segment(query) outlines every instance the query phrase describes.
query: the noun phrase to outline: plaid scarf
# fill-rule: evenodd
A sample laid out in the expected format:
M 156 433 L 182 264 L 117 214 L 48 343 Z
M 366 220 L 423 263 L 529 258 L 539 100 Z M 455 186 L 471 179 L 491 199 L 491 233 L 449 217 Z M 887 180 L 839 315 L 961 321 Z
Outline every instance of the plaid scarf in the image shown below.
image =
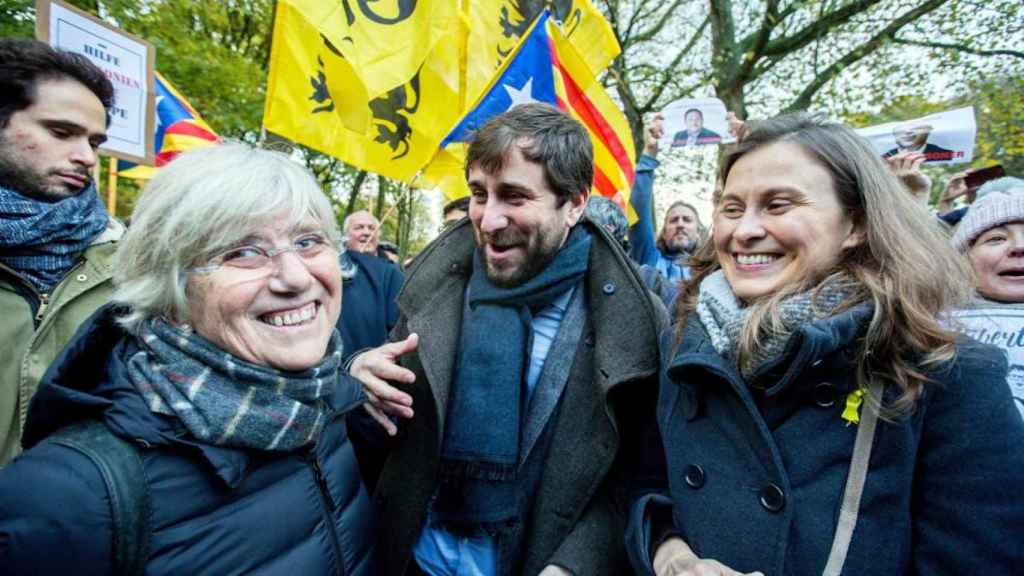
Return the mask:
M 48 293 L 58 284 L 93 240 L 106 229 L 109 217 L 94 187 L 90 186 L 77 195 L 52 203 L 31 199 L 0 185 L 0 261 L 22 275 L 41 293 Z
M 240 360 L 188 329 L 179 328 L 161 318 L 145 323 L 137 339 L 138 345 L 126 360 L 128 377 L 153 412 L 177 417 L 195 438 L 213 445 L 268 451 L 290 451 L 315 441 L 325 424 L 326 412 L 324 398 L 334 391 L 341 364 L 340 338 L 334 332 L 322 363 L 301 372 L 286 372 Z
M 842 302 L 854 293 L 853 284 L 841 278 L 828 279 L 816 288 L 784 298 L 780 304 L 782 325 L 758 335 L 758 345 L 754 353 L 740 361 L 736 354 L 739 337 L 750 316 L 751 307 L 744 307 L 735 295 L 722 270 L 717 270 L 704 279 L 700 284 L 696 311 L 710 338 L 714 348 L 719 355 L 734 359 L 742 376 L 749 382 L 759 368 L 782 353 L 792 333 L 801 326 L 831 316 Z

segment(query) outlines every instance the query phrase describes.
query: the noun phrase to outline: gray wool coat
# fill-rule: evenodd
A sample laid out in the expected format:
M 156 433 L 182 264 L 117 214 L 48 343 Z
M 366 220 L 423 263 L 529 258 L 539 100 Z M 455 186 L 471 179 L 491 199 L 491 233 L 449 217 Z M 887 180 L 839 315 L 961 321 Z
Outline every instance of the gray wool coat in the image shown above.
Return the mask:
M 593 235 L 590 268 L 584 281 L 587 319 L 559 408 L 552 415 L 550 442 L 537 491 L 528 515 L 522 557 L 517 566 L 500 566 L 501 574 L 536 574 L 549 564 L 556 564 L 580 576 L 628 573 L 623 542 L 628 474 L 635 469 L 645 434 L 655 417 L 659 360 L 658 332 L 669 320 L 661 302 L 645 289 L 622 249 L 599 228 L 583 221 Z M 383 469 L 373 498 L 378 512 L 378 572 L 383 575 L 403 575 L 413 563 L 413 550 L 422 529 L 435 488 L 448 399 L 457 357 L 465 289 L 470 276 L 474 244 L 472 227 L 466 221 L 440 236 L 415 260 L 399 297 L 401 317 L 391 337 L 398 341 L 414 331 L 419 335 L 419 349 L 401 360 L 417 376 L 414 384 L 400 386 L 414 398 L 415 417 L 404 422 Z

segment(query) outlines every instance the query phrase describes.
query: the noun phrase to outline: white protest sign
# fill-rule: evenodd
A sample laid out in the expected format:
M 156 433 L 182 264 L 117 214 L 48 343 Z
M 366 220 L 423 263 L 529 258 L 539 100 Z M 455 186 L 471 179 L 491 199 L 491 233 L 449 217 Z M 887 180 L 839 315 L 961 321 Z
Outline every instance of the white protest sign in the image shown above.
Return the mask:
M 976 340 L 999 347 L 1007 353 L 1009 368 L 1007 379 L 1016 407 L 1024 419 L 1024 307 L 1012 306 L 994 306 L 986 308 L 975 308 L 953 312 L 951 327 Z M 983 383 L 995 385 L 999 384 L 993 381 Z
M 935 164 L 945 164 L 968 163 L 972 161 L 976 135 L 976 126 L 973 106 L 933 114 L 912 120 L 888 123 L 856 130 L 858 133 L 868 139 L 880 155 L 888 157 L 902 151 L 922 152 L 926 158 L 925 162 Z
M 37 0 L 36 37 L 56 48 L 84 55 L 102 70 L 115 88 L 115 102 L 110 111 L 110 123 L 107 130 L 107 140 L 100 148 L 101 152 L 143 164 L 153 165 L 154 82 L 153 77 L 155 50 L 149 43 L 99 20 L 88 14 L 55 0 Z
M 726 108 L 721 100 L 714 98 L 704 98 L 702 99 L 682 99 L 671 103 L 662 112 L 665 133 L 659 141 L 659 147 L 681 147 L 735 142 L 735 138 L 731 135 L 726 117 Z

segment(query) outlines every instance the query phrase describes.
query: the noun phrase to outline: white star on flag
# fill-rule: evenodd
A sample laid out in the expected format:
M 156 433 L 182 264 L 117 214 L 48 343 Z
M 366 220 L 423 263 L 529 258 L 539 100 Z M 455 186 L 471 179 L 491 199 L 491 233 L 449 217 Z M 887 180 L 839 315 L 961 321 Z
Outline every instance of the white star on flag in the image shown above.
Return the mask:
M 155 129 L 158 131 L 161 125 L 160 116 L 158 112 L 159 107 L 164 97 L 163 95 L 157 95 L 154 106 L 155 118 Z
M 532 96 L 532 76 L 519 90 L 507 84 L 503 85 L 511 100 L 510 109 L 518 105 L 539 102 L 539 101 Z

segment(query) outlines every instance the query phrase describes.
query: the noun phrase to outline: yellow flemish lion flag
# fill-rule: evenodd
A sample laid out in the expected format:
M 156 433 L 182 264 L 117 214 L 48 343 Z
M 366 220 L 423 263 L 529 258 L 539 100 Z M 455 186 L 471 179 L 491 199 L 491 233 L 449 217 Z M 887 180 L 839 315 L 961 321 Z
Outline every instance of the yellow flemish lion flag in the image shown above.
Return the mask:
M 358 167 L 404 182 L 410 182 L 415 175 L 436 153 L 438 143 L 460 116 L 459 71 L 464 43 L 449 38 L 435 43 L 418 69 L 399 83 L 375 98 L 365 81 L 367 71 L 353 65 L 335 43 L 288 1 L 278 2 L 275 17 L 263 126 L 269 131 Z M 451 20 L 452 36 L 467 32 L 458 18 Z M 382 37 L 399 42 L 392 32 Z M 338 6 L 339 2 L 323 3 Z M 422 1 L 417 6 L 430 4 Z
M 453 0 L 401 0 L 386 2 L 371 0 L 279 0 L 278 4 L 289 7 L 308 22 L 338 50 L 359 73 L 359 78 L 369 96 L 376 97 L 408 81 L 419 69 L 436 43 L 448 34 L 453 21 L 457 16 L 457 2 Z

